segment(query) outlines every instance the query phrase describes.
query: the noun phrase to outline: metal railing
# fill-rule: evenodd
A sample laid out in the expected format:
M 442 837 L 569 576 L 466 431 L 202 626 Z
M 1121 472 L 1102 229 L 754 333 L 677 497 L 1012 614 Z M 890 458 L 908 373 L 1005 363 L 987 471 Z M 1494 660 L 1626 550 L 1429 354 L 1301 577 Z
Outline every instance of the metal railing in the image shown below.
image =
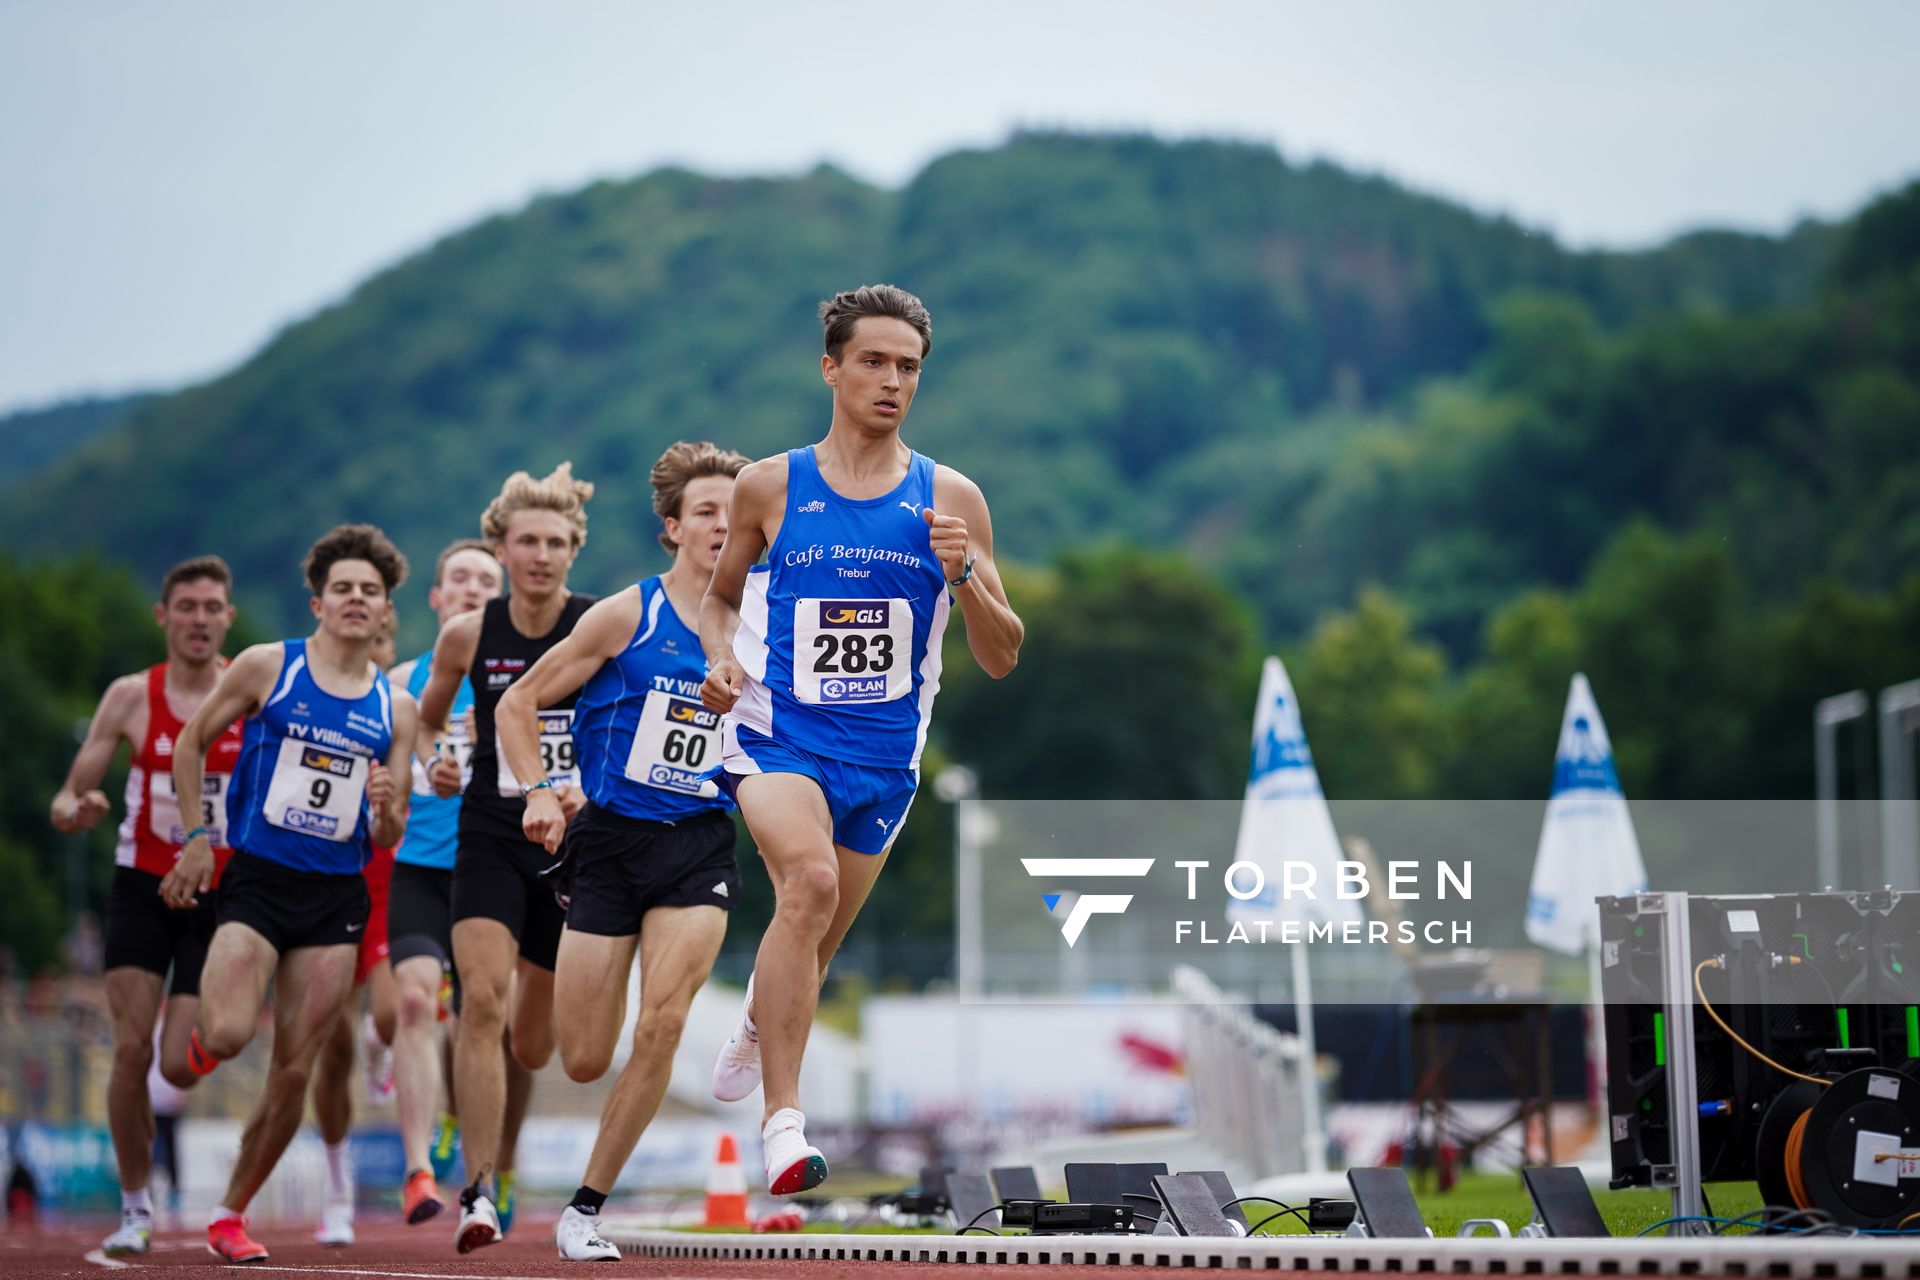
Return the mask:
M 1279 1031 L 1253 1014 L 1248 1006 L 1232 1001 L 1199 970 L 1183 965 L 1172 972 L 1173 992 L 1188 1005 L 1184 1014 L 1186 1051 L 1197 1129 L 1204 1140 L 1242 1165 L 1256 1179 L 1307 1169 L 1304 1092 L 1319 1085 L 1296 1036 Z

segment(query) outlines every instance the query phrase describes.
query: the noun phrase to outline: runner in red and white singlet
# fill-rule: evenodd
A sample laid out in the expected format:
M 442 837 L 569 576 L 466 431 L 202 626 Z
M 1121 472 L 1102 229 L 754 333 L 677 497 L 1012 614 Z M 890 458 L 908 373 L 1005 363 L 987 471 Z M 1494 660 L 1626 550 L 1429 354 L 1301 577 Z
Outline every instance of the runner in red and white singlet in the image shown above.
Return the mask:
M 183 728 L 215 686 L 225 663 L 220 653 L 233 618 L 230 570 L 215 556 L 183 561 L 167 574 L 154 615 L 166 638 L 167 661 L 116 680 L 104 694 L 66 780 L 49 807 L 52 825 L 64 834 L 91 830 L 109 815 L 110 803 L 100 787 L 123 742 L 134 752 L 105 921 L 106 989 L 116 1039 L 107 1110 L 122 1183 L 123 1223 L 102 1245 L 107 1254 L 144 1254 L 150 1241 L 151 1207 L 147 1186 L 155 1126 L 145 1079 L 154 1057 L 154 1030 L 171 971 L 171 990 L 159 1052 L 161 1073 L 177 1087 L 190 1087 L 197 1078 L 187 1066 L 187 1043 L 198 1011 L 200 976 L 215 922 L 211 900 L 189 909 L 170 909 L 158 894 L 162 879 L 174 866 L 189 835 L 204 828 L 214 846 L 217 868 L 228 858 L 224 793 L 243 744 L 238 721 L 215 738 L 205 753 L 202 792 L 182 804 L 174 793 L 173 750 Z

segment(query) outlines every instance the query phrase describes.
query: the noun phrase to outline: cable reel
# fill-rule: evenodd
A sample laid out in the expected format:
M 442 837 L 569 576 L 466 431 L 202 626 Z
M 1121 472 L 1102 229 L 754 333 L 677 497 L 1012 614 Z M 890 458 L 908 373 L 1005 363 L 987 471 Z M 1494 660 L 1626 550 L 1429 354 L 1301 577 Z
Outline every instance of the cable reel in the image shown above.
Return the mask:
M 1863 1067 L 1840 1076 L 1824 1087 L 1799 1081 L 1776 1096 L 1763 1115 L 1755 1147 L 1756 1178 L 1765 1203 L 1823 1210 L 1838 1222 L 1865 1228 L 1912 1227 L 1911 1218 L 1920 1217 L 1920 1080 L 1896 1070 Z

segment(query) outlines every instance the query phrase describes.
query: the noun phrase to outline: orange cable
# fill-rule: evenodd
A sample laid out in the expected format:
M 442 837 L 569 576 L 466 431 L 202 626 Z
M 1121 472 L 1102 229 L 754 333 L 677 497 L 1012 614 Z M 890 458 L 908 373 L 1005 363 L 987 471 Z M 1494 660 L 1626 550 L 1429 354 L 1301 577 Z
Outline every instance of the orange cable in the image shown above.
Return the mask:
M 1784 1066 L 1755 1048 L 1735 1032 L 1717 1013 L 1705 994 L 1701 980 L 1701 972 L 1708 966 L 1720 967 L 1720 960 L 1710 957 L 1697 965 L 1694 971 L 1694 987 L 1699 1000 L 1709 1016 L 1730 1039 L 1762 1062 L 1787 1075 L 1823 1087 L 1829 1087 L 1830 1081 L 1801 1073 Z

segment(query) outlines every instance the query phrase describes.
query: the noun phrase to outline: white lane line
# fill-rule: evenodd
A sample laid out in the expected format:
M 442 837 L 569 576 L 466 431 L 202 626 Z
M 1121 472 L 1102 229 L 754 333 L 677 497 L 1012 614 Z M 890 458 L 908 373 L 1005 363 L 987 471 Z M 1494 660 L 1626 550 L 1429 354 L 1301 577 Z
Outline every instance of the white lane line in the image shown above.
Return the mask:
M 96 1249 L 84 1254 L 84 1260 L 95 1265 L 109 1269 L 129 1269 L 133 1264 L 108 1257 L 102 1250 Z

